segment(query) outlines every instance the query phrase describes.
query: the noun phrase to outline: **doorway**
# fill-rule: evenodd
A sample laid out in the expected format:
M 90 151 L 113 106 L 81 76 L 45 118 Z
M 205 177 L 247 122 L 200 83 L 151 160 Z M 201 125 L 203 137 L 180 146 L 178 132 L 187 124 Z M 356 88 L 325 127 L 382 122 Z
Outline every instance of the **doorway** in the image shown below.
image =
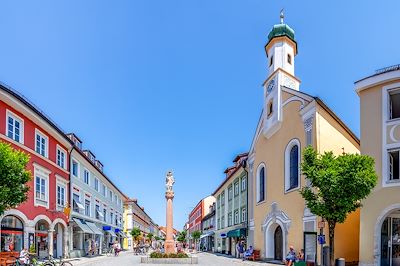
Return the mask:
M 277 226 L 274 233 L 274 260 L 277 260 L 282 261 L 283 259 L 283 235 L 282 230 L 280 226 Z
M 386 218 L 383 223 L 381 230 L 381 266 L 400 266 L 400 216 L 391 216 Z

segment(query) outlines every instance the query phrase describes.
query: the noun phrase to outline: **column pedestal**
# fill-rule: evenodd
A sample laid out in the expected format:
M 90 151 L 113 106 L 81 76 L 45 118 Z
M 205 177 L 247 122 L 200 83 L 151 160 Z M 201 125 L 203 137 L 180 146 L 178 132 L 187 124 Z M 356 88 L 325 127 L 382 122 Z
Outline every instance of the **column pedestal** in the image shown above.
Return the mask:
M 175 251 L 175 242 L 173 238 L 173 207 L 172 202 L 173 204 L 174 192 L 172 191 L 167 191 L 165 195 L 167 201 L 166 218 L 166 237 L 164 245 L 165 253 L 169 254 L 170 253 L 174 253 Z

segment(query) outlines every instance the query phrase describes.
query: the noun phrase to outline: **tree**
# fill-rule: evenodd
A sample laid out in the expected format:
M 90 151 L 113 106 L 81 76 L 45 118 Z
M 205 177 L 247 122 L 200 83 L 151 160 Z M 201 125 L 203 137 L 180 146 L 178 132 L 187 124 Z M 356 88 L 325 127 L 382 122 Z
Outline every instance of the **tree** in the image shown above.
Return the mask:
M 0 216 L 8 209 L 13 208 L 27 200 L 27 192 L 29 191 L 29 187 L 26 183 L 31 179 L 31 172 L 25 169 L 29 161 L 29 155 L 21 151 L 18 151 L 14 149 L 8 144 L 0 142 Z
M 200 231 L 193 231 L 191 235 L 195 242 L 196 250 L 197 248 L 197 240 L 200 239 L 201 233 Z
M 338 156 L 334 156 L 332 152 L 326 152 L 323 154 L 319 154 L 311 147 L 307 147 L 304 151 L 302 167 L 302 172 L 310 182 L 311 186 L 304 187 L 300 192 L 311 212 L 321 217 L 327 221 L 329 230 L 330 262 L 334 266 L 334 237 L 335 227 L 337 223 L 343 223 L 349 213 L 356 211 L 361 205 L 361 201 L 367 197 L 375 186 L 377 182 L 377 175 L 374 168 L 374 160 L 370 156 L 344 153 Z
M 157 236 L 156 236 L 153 238 L 157 241 L 160 241 L 161 239 L 161 237 Z
M 187 231 L 183 230 L 185 231 L 180 232 L 177 238 L 177 241 L 181 243 L 184 243 L 186 241 Z
M 130 233 L 134 241 L 137 241 L 139 238 L 141 234 L 141 232 L 139 228 L 135 227 L 131 230 L 131 232 Z
M 149 233 L 148 232 L 147 237 L 151 242 L 152 240 L 154 235 L 152 233 Z

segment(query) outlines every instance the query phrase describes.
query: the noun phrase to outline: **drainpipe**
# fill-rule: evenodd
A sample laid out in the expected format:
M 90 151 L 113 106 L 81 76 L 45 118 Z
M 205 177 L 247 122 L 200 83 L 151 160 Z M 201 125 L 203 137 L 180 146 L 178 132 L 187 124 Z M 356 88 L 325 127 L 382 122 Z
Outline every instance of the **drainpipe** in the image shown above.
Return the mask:
M 248 241 L 248 236 L 249 212 L 249 205 L 248 207 L 249 201 L 249 196 L 248 189 L 249 185 L 248 172 L 246 169 L 247 165 L 247 160 L 244 160 L 242 163 L 243 170 L 246 172 L 246 229 L 247 239 Z

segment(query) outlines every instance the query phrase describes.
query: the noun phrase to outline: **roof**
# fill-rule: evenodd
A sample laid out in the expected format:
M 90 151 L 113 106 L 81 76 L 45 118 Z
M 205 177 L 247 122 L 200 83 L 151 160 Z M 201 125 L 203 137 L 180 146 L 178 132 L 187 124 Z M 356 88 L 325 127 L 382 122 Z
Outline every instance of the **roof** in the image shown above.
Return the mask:
M 292 41 L 295 41 L 295 33 L 293 29 L 289 26 L 287 24 L 281 23 L 282 24 L 278 24 L 274 25 L 272 29 L 268 35 L 268 42 L 272 40 L 272 39 L 276 37 L 285 36 L 289 37 Z
M 71 144 L 73 144 L 72 140 L 67 136 L 61 128 L 40 109 L 24 96 L 23 95 L 12 88 L 0 82 L 0 89 L 8 93 L 17 99 L 25 105 L 41 118 L 53 128 L 66 140 Z
M 398 65 L 394 65 L 386 67 L 376 70 L 374 74 L 370 75 L 359 80 L 355 81 L 355 83 L 357 83 L 369 78 L 380 75 L 386 73 L 394 71 L 400 70 L 400 64 L 396 64 Z

